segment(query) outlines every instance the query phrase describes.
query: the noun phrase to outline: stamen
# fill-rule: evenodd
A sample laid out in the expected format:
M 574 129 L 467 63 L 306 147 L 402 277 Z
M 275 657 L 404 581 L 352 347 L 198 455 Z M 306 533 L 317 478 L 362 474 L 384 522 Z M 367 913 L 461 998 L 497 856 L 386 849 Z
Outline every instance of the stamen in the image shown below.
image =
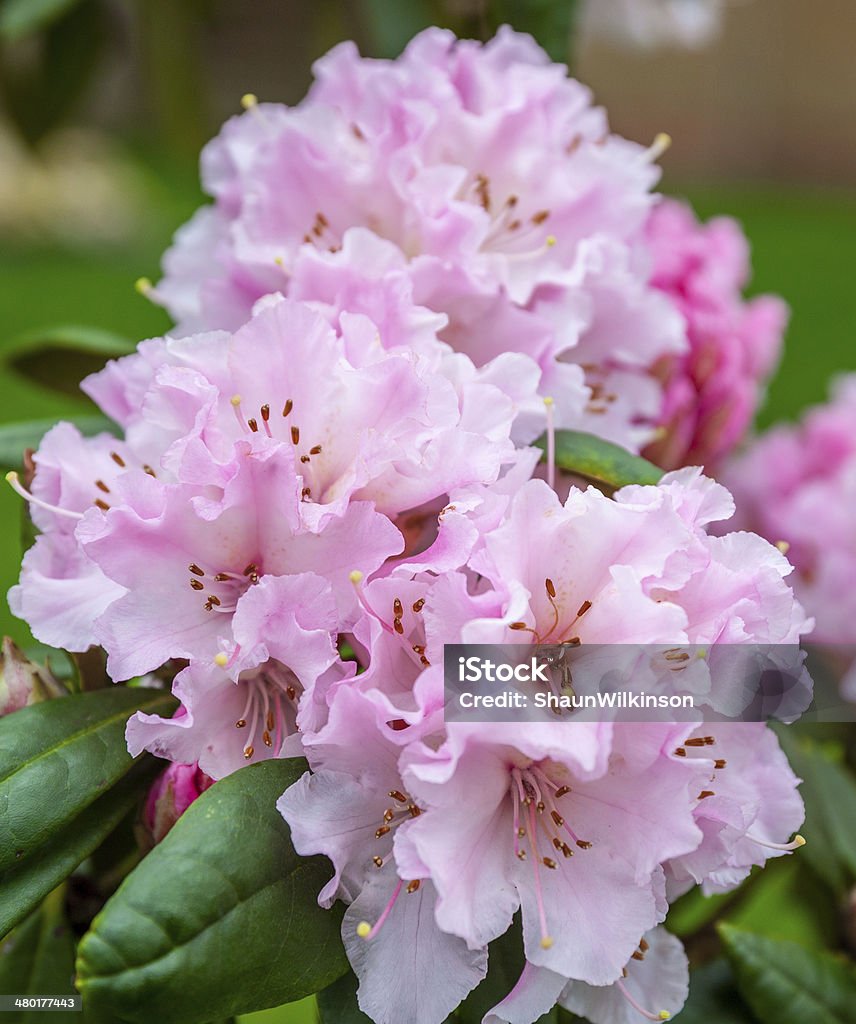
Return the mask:
M 83 514 L 66 509 L 61 508 L 38 499 L 22 486 L 19 479 L 18 472 L 11 471 L 6 474 L 6 480 L 10 485 L 14 491 L 31 504 L 44 509 L 55 514 L 78 520 L 83 519 Z
M 546 411 L 547 453 L 547 479 L 548 485 L 551 489 L 555 489 L 555 433 L 554 410 L 554 401 L 552 397 L 545 397 L 543 400 Z
M 747 833 L 746 838 L 755 843 L 763 847 L 784 852 L 792 852 L 806 845 L 806 839 L 800 834 L 796 834 L 793 840 L 789 843 L 779 844 L 762 840 Z
M 638 1003 L 634 997 L 628 991 L 622 979 L 617 979 L 615 983 L 621 993 L 631 1006 L 646 1018 L 651 1021 L 659 1022 L 666 1021 L 671 1019 L 671 1014 L 667 1011 L 663 1010 L 658 1013 L 654 1013 L 646 1009 Z
M 110 456 L 113 461 L 122 468 L 125 468 L 126 464 L 123 458 L 119 454 L 115 452 L 111 452 Z
M 403 884 L 403 880 L 399 880 L 389 901 L 374 926 L 364 921 L 359 923 L 357 927 L 357 932 L 358 936 L 368 941 L 376 936 L 385 922 L 392 910 L 400 894 Z
M 293 399 L 288 399 L 284 404 L 282 412 L 282 417 L 287 417 L 291 412 L 293 408 Z

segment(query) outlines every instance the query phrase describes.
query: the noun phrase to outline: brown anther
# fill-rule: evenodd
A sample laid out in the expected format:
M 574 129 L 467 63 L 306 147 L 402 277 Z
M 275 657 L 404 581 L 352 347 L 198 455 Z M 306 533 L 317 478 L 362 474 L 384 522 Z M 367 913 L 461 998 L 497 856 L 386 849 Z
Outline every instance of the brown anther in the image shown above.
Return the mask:
M 258 568 L 255 563 L 249 563 L 244 569 L 242 575 L 249 577 L 257 573 L 258 572 Z
M 588 841 L 576 840 L 577 847 L 584 850 L 592 848 L 592 843 Z
M 560 816 L 556 810 L 551 810 L 551 817 L 557 827 L 562 827 L 564 824 L 564 819 Z
M 375 835 L 378 840 L 390 832 L 390 826 L 384 825 L 377 829 Z
M 246 727 L 246 720 L 242 718 L 236 721 L 235 726 L 237 728 L 242 728 Z
M 288 399 L 284 404 L 282 412 L 282 417 L 287 417 L 293 409 L 293 403 L 292 399 Z
M 592 602 L 589 600 L 585 600 L 580 607 L 577 613 L 577 618 L 583 616 L 592 606 Z
M 294 701 L 296 697 L 296 690 L 294 686 L 290 685 L 286 687 L 286 694 L 289 700 Z
M 406 888 L 407 893 L 410 894 L 414 893 L 420 888 L 421 882 L 417 879 L 409 882 Z
M 322 451 L 322 445 L 314 445 L 310 450 L 309 455 L 319 455 Z
M 416 805 L 411 803 L 407 809 L 413 819 L 421 815 L 421 809 Z
M 639 948 L 642 953 L 647 952 L 650 947 L 648 941 L 642 938 L 639 944 Z
M 272 747 L 272 739 L 270 734 L 266 729 L 262 736 L 264 744 L 269 747 Z
M 258 432 L 258 421 L 254 418 L 249 418 L 247 421 L 248 426 L 252 432 Z
M 300 458 L 300 462 L 304 464 L 309 463 L 311 460 L 309 455 L 308 455 L 303 454 Z
M 294 445 L 298 445 L 300 434 L 299 427 L 295 426 L 291 426 L 291 438 Z
M 387 808 L 384 812 L 383 817 L 383 821 L 387 824 L 393 820 L 395 812 L 393 808 Z
M 430 662 L 424 655 L 420 657 L 420 662 L 423 667 L 430 667 Z
M 571 792 L 571 788 L 567 785 L 562 785 L 556 792 L 554 797 L 559 798 Z
M 562 853 L 565 858 L 569 858 L 574 855 L 573 851 L 567 844 L 563 842 L 562 845 Z
M 196 579 L 191 579 L 189 582 L 191 587 L 196 591 L 200 591 L 204 589 L 204 584 Z
M 275 724 L 275 720 L 274 716 L 273 711 L 269 709 L 266 718 L 265 723 L 268 730 L 271 731 L 274 729 Z
M 533 215 L 531 219 L 532 223 L 536 225 L 540 225 L 546 221 L 550 215 L 550 212 L 547 210 L 540 210 Z
M 516 207 L 519 201 L 519 197 L 514 194 L 510 194 L 507 198 L 505 204 L 508 208 L 512 209 Z
M 628 977 L 628 973 L 626 967 L 622 968 L 622 975 L 623 979 Z
M 724 759 L 716 759 L 714 762 L 714 769 L 723 769 L 726 767 L 727 761 Z
M 188 567 L 190 572 L 191 572 L 198 576 L 204 576 L 205 574 L 203 570 L 195 563 L 191 563 Z
M 644 961 L 644 954 L 637 949 L 631 956 L 631 958 L 637 961 Z
M 573 636 L 563 643 L 568 646 L 575 647 L 580 646 L 582 642 L 579 636 Z
M 316 221 L 318 225 L 322 228 L 326 228 L 330 225 L 323 213 L 319 212 L 316 215 Z
M 714 791 L 706 790 L 702 790 L 698 795 L 697 799 L 701 800 L 715 795 Z
M 400 618 L 403 614 L 403 608 L 402 603 L 399 598 L 395 598 L 393 604 L 393 611 L 395 617 Z
M 111 459 L 118 465 L 123 468 L 127 465 L 124 460 L 117 452 L 111 452 L 110 455 Z
M 555 861 L 548 857 L 542 857 L 542 863 L 548 868 L 554 870 L 556 869 L 557 865 Z
M 517 834 L 518 838 L 525 838 L 526 834 L 526 829 L 520 825 L 517 830 Z
M 419 614 L 424 606 L 425 602 L 425 598 L 421 598 L 412 604 L 412 610 L 415 614 Z
M 105 511 L 110 509 L 111 506 L 107 503 L 100 499 L 96 499 L 94 503 L 97 507 Z
M 545 582 L 545 586 L 547 593 L 551 599 L 556 597 L 556 590 L 553 582 L 550 578 L 546 578 Z
M 700 747 L 715 744 L 715 739 L 711 736 L 705 736 L 703 737 L 690 738 L 685 741 L 685 746 L 694 747 Z
M 156 474 L 153 468 L 149 464 L 144 464 L 142 467 L 144 472 L 148 475 L 152 477 L 156 477 Z
M 424 645 L 415 644 L 412 645 L 412 649 L 416 654 L 420 655 L 424 655 L 425 649 Z
M 305 499 L 311 496 L 311 487 L 303 487 L 301 494 L 301 499 Z
M 674 750 L 674 756 L 681 757 L 687 757 L 687 752 L 683 747 L 679 747 Z
M 106 483 L 100 479 L 95 481 L 96 487 L 100 490 L 105 493 L 110 493 L 110 490 Z
M 400 618 L 395 618 L 393 622 L 393 627 L 396 633 L 400 635 L 404 634 L 404 628 Z
M 365 140 L 365 135 L 356 123 L 352 123 L 350 127 L 351 131 L 355 138 L 361 141 Z
M 517 851 L 517 856 L 519 860 L 524 861 L 526 860 L 526 851 L 521 849 L 521 850 Z
M 519 631 L 521 630 L 525 630 L 529 628 L 525 622 L 512 622 L 509 627 L 510 629 Z
M 254 753 L 254 748 L 252 745 L 248 745 L 243 752 L 244 756 L 247 760 L 251 759 Z
M 375 856 L 372 858 L 376 867 L 381 868 L 383 865 L 383 859 L 379 856 Z
M 689 660 L 689 654 L 686 652 L 674 652 L 665 654 L 665 659 L 671 661 L 678 661 L 683 662 Z
M 224 573 L 220 572 L 222 573 L 218 573 L 214 576 L 214 580 L 220 582 L 224 582 L 229 581 L 230 577 L 228 573 Z
M 208 596 L 208 600 L 212 605 L 216 606 L 220 606 L 221 602 L 219 598 L 215 595 L 212 594 Z
M 539 813 L 543 813 L 545 809 L 545 804 L 544 802 L 539 800 L 536 805 L 536 808 Z
M 260 408 L 260 412 L 262 420 L 266 423 L 270 420 L 270 408 L 269 404 L 265 403 Z

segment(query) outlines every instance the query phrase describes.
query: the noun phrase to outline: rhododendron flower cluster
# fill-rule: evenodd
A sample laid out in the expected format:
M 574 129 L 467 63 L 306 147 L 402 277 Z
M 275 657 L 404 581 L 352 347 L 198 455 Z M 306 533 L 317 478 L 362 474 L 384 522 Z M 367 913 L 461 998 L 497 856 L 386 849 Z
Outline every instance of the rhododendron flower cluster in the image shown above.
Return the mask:
M 202 173 L 215 201 L 181 231 L 156 294 L 180 320 L 175 334 L 147 341 L 82 384 L 123 434 L 88 437 L 61 423 L 43 438 L 27 488 L 11 474 L 40 531 L 9 602 L 42 642 L 78 652 L 100 645 L 116 682 L 159 671 L 181 704 L 171 719 L 137 712 L 126 728 L 131 754 L 148 750 L 173 763 L 150 796 L 146 820 L 158 840 L 200 791 L 251 762 L 302 754 L 310 768 L 278 801 L 299 855 L 326 855 L 334 871 L 317 900 L 347 904 L 341 931 L 365 1013 L 378 1024 L 441 1024 L 487 973 L 489 945 L 521 918 L 525 956 L 519 980 L 484 1020 L 528 1024 L 558 1002 L 598 1024 L 666 1019 L 687 997 L 687 963 L 679 942 L 663 928 L 670 900 L 697 883 L 714 892 L 734 887 L 753 866 L 801 846 L 798 783 L 765 724 L 581 722 L 446 723 L 442 657 L 445 644 L 666 645 L 670 672 L 684 670 L 688 645 L 796 644 L 810 624 L 786 581 L 792 567 L 776 547 L 755 534 L 726 531 L 734 507 L 729 491 L 693 467 L 667 473 L 658 485 L 569 489 L 566 499 L 534 474 L 541 450 L 529 445 L 547 425 L 551 481 L 556 426 L 576 425 L 638 449 L 664 424 L 675 439 L 668 462 L 723 453 L 744 421 L 775 350 L 780 312 L 742 307 L 743 245 L 729 224 L 699 229 L 674 207 L 653 215 L 654 152 L 609 135 L 602 111 L 527 39 L 505 30 L 484 47 L 433 30 L 417 37 L 398 62 L 364 61 L 346 44 L 319 62 L 309 98 L 297 108 L 253 104 L 205 150 Z M 741 380 L 747 388 L 724 428 L 707 402 Z
M 739 523 L 782 545 L 795 568 L 794 589 L 816 622 L 810 639 L 818 644 L 839 646 L 836 656 L 856 654 L 856 612 L 852 584 L 856 567 L 856 537 L 853 532 L 852 510 L 856 496 L 856 375 L 840 377 L 834 384 L 829 402 L 809 409 L 798 424 L 773 427 L 730 462 L 724 473 L 737 498 Z M 844 693 L 856 701 L 856 675 L 851 671 L 844 685 Z

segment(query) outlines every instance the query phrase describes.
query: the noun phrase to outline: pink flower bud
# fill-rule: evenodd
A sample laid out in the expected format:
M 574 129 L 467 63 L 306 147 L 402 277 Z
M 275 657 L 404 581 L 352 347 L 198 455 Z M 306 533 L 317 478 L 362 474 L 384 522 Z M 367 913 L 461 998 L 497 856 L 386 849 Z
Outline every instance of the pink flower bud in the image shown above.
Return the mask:
M 159 842 L 163 839 L 186 809 L 208 788 L 213 784 L 213 780 L 198 768 L 197 764 L 172 763 L 157 779 L 150 790 L 146 803 L 144 814 L 144 822 L 155 843 Z

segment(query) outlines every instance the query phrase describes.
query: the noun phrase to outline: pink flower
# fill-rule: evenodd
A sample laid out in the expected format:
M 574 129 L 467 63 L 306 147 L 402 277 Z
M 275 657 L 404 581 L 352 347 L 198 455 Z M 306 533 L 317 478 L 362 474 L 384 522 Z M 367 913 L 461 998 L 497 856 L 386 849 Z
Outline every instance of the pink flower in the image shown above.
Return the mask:
M 144 822 L 156 844 L 165 837 L 182 814 L 214 782 L 195 764 L 173 763 L 161 774 L 150 789 L 146 802 L 144 813 Z
M 419 737 L 424 730 L 416 721 L 408 730 L 396 731 L 386 723 L 383 706 L 348 686 L 336 691 L 327 726 L 316 735 L 304 737 L 305 753 L 313 770 L 288 789 L 277 806 L 289 824 L 295 848 L 303 855 L 323 853 L 333 861 L 335 874 L 319 895 L 319 902 L 328 907 L 337 897 L 349 904 L 341 931 L 350 962 L 359 979 L 359 1006 L 378 1024 L 397 1024 L 404 1020 L 420 1024 L 440 1024 L 484 976 L 488 965 L 485 948 L 470 949 L 463 940 L 440 930 L 436 918 L 437 896 L 430 879 L 398 870 L 392 848 L 400 828 L 417 819 L 421 809 L 408 796 L 397 765 L 403 743 Z M 402 950 L 418 951 L 418 955 L 402 956 Z
M 362 60 L 351 43 L 338 46 L 315 65 L 315 84 L 300 107 L 259 104 L 229 123 L 203 153 L 201 177 L 214 202 L 180 231 L 164 262 L 165 277 L 153 294 L 178 319 L 180 332 L 240 327 L 258 298 L 277 290 L 323 306 L 334 316 L 344 307 L 370 313 L 387 348 L 409 334 L 421 350 L 426 329 L 439 329 L 441 338 L 480 365 L 509 350 L 530 356 L 542 371 L 540 394 L 555 396 L 558 425 L 588 426 L 636 448 L 649 437 L 659 402 L 658 385 L 648 372 L 656 360 L 684 349 L 680 319 L 648 284 L 638 250 L 651 204 L 659 144 L 649 151 L 610 134 L 604 113 L 591 105 L 591 95 L 528 38 L 504 29 L 485 46 L 431 28 L 415 38 L 397 61 Z
M 645 232 L 653 264 L 651 284 L 667 296 L 686 320 L 687 353 L 662 360 L 660 369 L 666 391 L 659 418 L 662 436 L 647 449 L 647 456 L 666 468 L 689 464 L 702 464 L 712 468 L 735 447 L 749 427 L 763 397 L 763 389 L 779 358 L 788 311 L 781 299 L 770 295 L 744 300 L 742 294 L 750 274 L 748 245 L 737 222 L 721 217 L 700 225 L 688 205 L 665 199 L 652 210 Z
M 856 539 L 853 534 L 852 509 L 856 494 L 856 376 L 841 377 L 834 385 L 829 403 L 809 409 L 799 424 L 778 426 L 768 431 L 727 466 L 724 475 L 737 500 L 737 516 L 742 527 L 755 530 L 774 543 L 781 542 L 795 570 L 794 590 L 816 622 L 811 641 L 827 644 L 853 644 L 856 640 L 856 608 L 851 583 L 856 567 Z
M 48 668 L 27 659 L 9 637 L 3 637 L 0 653 L 0 718 L 26 706 L 63 695 L 64 691 L 62 687 L 53 676 Z

